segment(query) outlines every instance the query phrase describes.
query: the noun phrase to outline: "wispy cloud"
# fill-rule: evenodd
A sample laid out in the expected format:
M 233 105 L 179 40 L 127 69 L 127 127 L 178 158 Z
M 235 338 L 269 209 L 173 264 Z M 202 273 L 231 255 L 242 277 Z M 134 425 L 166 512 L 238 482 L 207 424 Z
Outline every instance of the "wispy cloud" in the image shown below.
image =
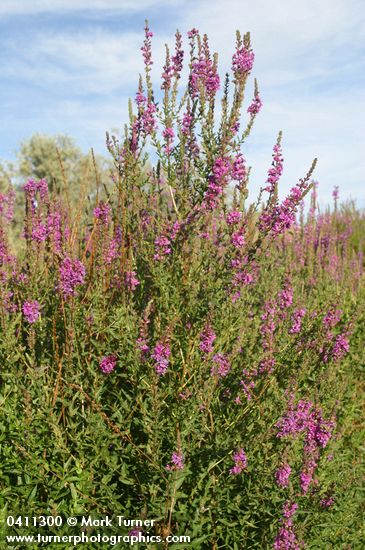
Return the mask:
M 164 5 L 175 6 L 182 2 L 179 0 L 34 0 L 30 1 L 18 0 L 2 0 L 0 4 L 0 15 L 33 15 L 43 13 L 59 13 L 83 11 L 91 12 L 92 11 L 105 12 L 109 11 L 122 12 L 142 12 L 156 6 Z
M 67 33 L 44 34 L 35 38 L 31 48 L 23 52 L 15 65 L 11 61 L 3 66 L 3 75 L 15 78 L 19 76 L 31 82 L 43 85 L 60 85 L 70 93 L 80 94 L 101 93 L 108 93 L 118 88 L 129 85 L 136 77 L 136 70 L 140 62 L 139 48 L 141 41 L 141 35 L 137 33 L 127 32 L 121 37 L 100 29 L 90 29 L 71 34 Z M 15 58 L 17 49 L 16 41 L 12 41 L 8 46 L 10 52 Z

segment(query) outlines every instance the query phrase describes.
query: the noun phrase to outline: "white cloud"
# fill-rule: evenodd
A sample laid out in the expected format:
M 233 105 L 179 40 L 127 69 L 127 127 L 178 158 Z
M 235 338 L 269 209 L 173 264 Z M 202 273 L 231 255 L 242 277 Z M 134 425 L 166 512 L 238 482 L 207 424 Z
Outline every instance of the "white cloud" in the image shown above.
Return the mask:
M 335 49 L 343 49 L 335 52 L 341 64 L 346 56 L 350 56 L 353 49 L 364 45 L 365 31 L 365 14 L 362 1 L 356 0 L 282 0 L 257 0 L 253 2 L 238 0 L 226 0 L 222 2 L 213 2 L 209 0 L 201 0 L 194 6 L 194 10 L 188 10 L 183 13 L 184 27 L 200 26 L 200 30 L 207 33 L 215 49 L 222 52 L 221 59 L 228 66 L 234 46 L 236 28 L 242 32 L 250 32 L 253 45 L 256 55 L 256 69 L 262 73 L 279 71 L 290 72 L 296 79 L 304 70 L 306 75 L 311 68 L 316 74 L 330 61 L 335 62 L 332 56 Z
M 137 89 L 138 81 L 138 73 L 143 70 L 143 63 L 140 49 L 143 38 L 143 33 L 126 32 L 118 35 L 99 29 L 92 28 L 71 34 L 62 33 L 50 34 L 44 34 L 34 37 L 31 48 L 22 52 L 22 56 L 17 56 L 18 45 L 15 41 L 8 44 L 9 51 L 16 57 L 16 63 L 11 57 L 2 67 L 2 76 L 15 78 L 21 74 L 22 78 L 41 87 L 52 85 L 59 85 L 67 94 L 86 95 L 91 93 L 108 94 L 116 90 L 124 90 L 132 85 Z M 154 45 L 154 56 L 159 60 L 154 70 L 160 70 L 163 52 L 163 40 L 160 36 Z

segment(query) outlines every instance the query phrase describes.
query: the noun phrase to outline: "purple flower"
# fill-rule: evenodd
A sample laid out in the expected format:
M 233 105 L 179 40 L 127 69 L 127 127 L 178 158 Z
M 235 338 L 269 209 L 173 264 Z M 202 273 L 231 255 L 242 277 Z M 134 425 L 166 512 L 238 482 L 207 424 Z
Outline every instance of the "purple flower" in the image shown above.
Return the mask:
M 298 504 L 294 502 L 286 501 L 283 506 L 283 517 L 288 519 L 292 517 L 296 512 L 298 508 Z
M 234 453 L 233 458 L 235 464 L 234 465 L 229 471 L 231 475 L 237 475 L 241 473 L 247 466 L 248 460 L 247 462 L 247 457 L 243 448 L 240 448 Z
M 172 149 L 172 143 L 175 136 L 173 128 L 169 127 L 168 127 L 164 129 L 163 134 L 166 144 L 164 148 L 165 153 L 168 155 L 171 153 Z
M 166 469 L 170 471 L 175 470 L 183 470 L 185 465 L 184 462 L 184 456 L 182 452 L 180 451 L 176 451 L 178 452 L 173 452 L 171 458 L 171 464 L 166 465 Z
M 295 534 L 293 522 L 291 518 L 295 513 L 298 507 L 298 505 L 289 501 L 286 501 L 283 507 L 283 516 L 281 520 L 281 526 L 277 535 L 274 542 L 273 547 L 276 550 L 300 550 L 302 544 L 300 544 Z
M 256 378 L 258 373 L 257 369 L 255 369 L 251 372 L 246 369 L 243 369 L 243 373 L 244 379 L 240 380 L 240 384 L 245 395 L 248 401 L 251 400 L 252 396 L 252 391 L 255 387 L 255 383 L 254 379 Z
M 240 230 L 232 234 L 231 240 L 231 244 L 236 248 L 238 249 L 243 247 L 245 243 L 245 239 L 242 233 L 242 230 Z
M 141 528 L 136 528 L 132 529 L 128 532 L 128 536 L 134 536 L 139 537 L 143 532 Z
M 83 285 L 86 271 L 84 265 L 77 259 L 72 259 L 69 257 L 65 257 L 62 261 L 59 270 L 59 289 L 63 295 L 67 298 L 71 296 L 76 296 L 76 287 Z
M 40 243 L 45 241 L 47 237 L 47 229 L 46 225 L 41 222 L 37 220 L 34 224 L 32 228 L 31 236 L 31 240 L 36 241 L 34 242 Z
M 211 369 L 211 376 L 226 377 L 229 372 L 231 368 L 231 367 L 230 363 L 228 359 L 225 355 L 221 353 L 216 353 L 212 358 L 213 365 Z
M 142 91 L 143 90 L 138 90 L 138 92 L 136 94 L 135 101 L 138 106 L 144 105 L 146 103 L 147 99 L 144 95 Z
M 29 179 L 23 188 L 27 196 L 33 201 L 37 192 L 39 193 L 41 199 L 44 200 L 48 198 L 48 184 L 46 180 L 42 179 L 37 182 L 33 179 Z M 32 204 L 34 208 L 34 203 L 32 203 Z
M 249 73 L 252 69 L 255 56 L 253 52 L 245 46 L 242 46 L 237 48 L 235 53 L 232 59 L 232 69 L 235 79 L 239 80 L 241 76 L 242 77 Z
M 209 178 L 209 182 L 204 197 L 202 207 L 212 211 L 217 206 L 219 197 L 222 195 L 224 187 L 228 186 L 232 165 L 230 157 L 219 157 L 217 157 L 212 168 L 212 174 Z
M 134 271 L 129 271 L 125 273 L 125 286 L 130 290 L 133 292 L 140 283 L 141 282 L 137 279 L 136 272 Z
M 345 354 L 349 352 L 350 347 L 349 342 L 348 336 L 344 334 L 340 334 L 336 337 L 335 341 L 331 354 L 331 358 L 336 361 L 340 360 Z
M 308 429 L 314 407 L 313 403 L 311 401 L 299 400 L 295 408 L 291 402 L 286 413 L 277 423 L 276 426 L 280 429 L 276 437 L 282 438 L 291 435 L 295 436 L 302 433 Z
M 193 120 L 194 120 L 192 115 L 191 114 L 190 109 L 189 109 L 185 112 L 181 125 L 181 132 L 186 136 L 190 133 Z
M 187 36 L 188 34 L 189 39 L 193 40 L 195 36 L 197 36 L 199 33 L 198 29 L 194 28 L 189 31 L 188 30 Z
M 279 486 L 283 487 L 287 487 L 289 483 L 289 478 L 291 473 L 291 469 L 290 464 L 286 463 L 279 467 L 276 471 L 275 476 L 276 482 Z
M 238 153 L 235 158 L 233 162 L 231 175 L 233 180 L 235 180 L 241 183 L 244 181 L 247 175 L 247 170 L 245 164 L 245 160 L 242 154 L 243 153 Z
M 203 330 L 200 335 L 200 342 L 199 347 L 202 352 L 206 354 L 212 353 L 213 349 L 213 344 L 216 338 L 216 335 L 210 325 L 206 325 L 206 326 Z
M 280 141 L 280 137 L 277 142 L 273 148 L 273 158 L 272 167 L 268 170 L 267 187 L 264 188 L 264 190 L 272 194 L 275 190 L 278 182 L 283 171 L 283 160 Z
M 247 112 L 253 116 L 254 116 L 257 114 L 258 114 L 262 107 L 262 102 L 260 98 L 258 93 L 256 93 L 254 98 L 252 102 L 249 107 L 248 106 Z
M 172 68 L 174 75 L 176 79 L 180 78 L 180 74 L 183 68 L 183 64 L 184 52 L 182 48 L 182 37 L 179 31 L 176 31 L 175 36 L 175 51 L 174 56 L 173 54 L 171 58 L 172 64 Z
M 296 535 L 294 531 L 292 522 L 289 520 L 280 527 L 279 532 L 274 542 L 273 546 L 274 550 L 300 550 L 300 546 L 297 539 Z
M 164 256 L 168 255 L 172 252 L 171 246 L 171 242 L 169 238 L 165 236 L 161 236 L 157 238 L 156 237 L 155 242 L 156 252 L 154 256 L 154 259 L 158 261 L 162 260 Z
M 61 252 L 62 233 L 61 230 L 62 225 L 61 218 L 61 214 L 59 210 L 56 210 L 56 205 L 53 205 L 54 209 L 48 213 L 47 220 L 46 219 L 47 227 L 47 235 L 50 239 L 55 252 Z
M 137 348 L 140 352 L 143 360 L 145 359 L 147 354 L 149 353 L 150 349 L 149 345 L 147 343 L 146 339 L 142 337 L 139 337 L 136 342 L 136 346 Z
M 209 99 L 213 99 L 220 86 L 220 80 L 215 62 L 210 59 L 208 44 L 206 41 L 204 45 L 205 51 L 205 58 L 202 54 L 200 58 L 192 63 L 189 81 L 191 94 L 194 98 L 198 96 L 202 87 Z
M 117 359 L 116 355 L 112 354 L 110 355 L 105 356 L 100 360 L 99 364 L 101 371 L 105 374 L 109 374 L 115 369 L 117 361 Z
M 173 68 L 171 64 L 170 63 L 170 59 L 169 55 L 166 55 L 166 62 L 163 68 L 163 72 L 161 76 L 161 77 L 163 81 L 160 88 L 166 91 L 169 90 L 171 86 L 171 82 L 173 74 Z
M 35 301 L 27 301 L 23 303 L 22 310 L 24 315 L 26 319 L 30 324 L 34 323 L 39 319 L 40 315 L 40 311 L 41 307 L 38 301 L 34 300 Z
M 342 313 L 342 310 L 333 308 L 331 308 L 327 313 L 323 319 L 323 324 L 327 330 L 332 328 L 340 321 Z
M 10 189 L 7 194 L 4 194 L 0 193 L 0 214 L 2 214 L 7 224 L 11 222 L 13 218 L 14 210 L 15 192 L 11 189 Z
M 287 283 L 286 283 L 283 290 L 278 294 L 278 302 L 280 309 L 284 310 L 291 306 L 293 301 L 293 290 L 291 286 Z
M 238 224 L 242 217 L 242 213 L 234 210 L 229 212 L 228 213 L 226 217 L 226 221 L 228 225 L 233 225 Z
M 223 187 L 214 182 L 211 178 L 206 191 L 204 195 L 204 199 L 202 205 L 203 209 L 212 210 L 217 206 L 219 198 L 223 193 Z
M 332 192 L 332 196 L 335 201 L 337 201 L 339 197 L 339 186 L 335 186 Z
M 113 262 L 118 256 L 118 251 L 120 243 L 120 239 L 116 236 L 110 240 L 108 247 L 104 254 L 104 261 L 106 265 L 111 265 Z
M 335 502 L 335 498 L 332 496 L 326 496 L 325 498 L 321 499 L 320 504 L 323 508 L 328 508 L 332 506 Z
M 144 63 L 147 70 L 151 70 L 149 68 L 153 63 L 152 59 L 151 44 L 151 39 L 153 36 L 153 34 L 151 30 L 150 32 L 147 22 L 144 31 L 145 29 L 145 39 L 141 48 L 142 54 L 144 59 Z
M 163 376 L 165 374 L 169 364 L 169 358 L 171 354 L 170 346 L 161 342 L 158 342 L 155 347 L 151 356 L 155 362 L 155 368 L 156 372 L 159 376 Z
M 231 171 L 231 159 L 228 157 L 217 157 L 214 163 L 212 170 L 215 181 L 219 182 L 225 186 L 228 182 L 229 175 Z
M 169 127 L 168 127 L 164 129 L 163 134 L 162 134 L 166 141 L 171 141 L 173 140 L 175 136 L 173 128 Z
M 306 494 L 311 483 L 313 479 L 313 471 L 310 470 L 308 471 L 305 470 L 300 473 L 300 484 L 303 494 Z
M 297 334 L 301 331 L 302 321 L 302 320 L 306 313 L 306 309 L 304 308 L 300 308 L 302 309 L 297 309 L 292 315 L 291 319 L 292 321 L 292 325 L 288 332 L 291 334 Z
M 94 210 L 94 217 L 99 220 L 103 225 L 107 225 L 109 223 L 110 219 L 111 210 L 112 210 L 110 205 L 101 201 Z

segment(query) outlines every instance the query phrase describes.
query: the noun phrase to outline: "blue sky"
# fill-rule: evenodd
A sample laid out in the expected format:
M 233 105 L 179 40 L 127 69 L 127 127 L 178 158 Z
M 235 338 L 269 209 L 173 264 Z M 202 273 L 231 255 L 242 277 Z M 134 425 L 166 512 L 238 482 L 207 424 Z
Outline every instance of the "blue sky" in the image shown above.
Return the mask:
M 314 177 L 320 182 L 319 193 L 323 203 L 330 200 L 333 187 L 339 185 L 342 198 L 354 197 L 360 205 L 365 205 L 365 96 L 365 13 L 363 0 L 218 0 L 0 0 L 0 118 L 0 159 L 12 159 L 20 141 L 37 132 L 50 134 L 67 133 L 86 151 L 93 146 L 97 152 L 105 153 L 105 130 L 122 128 L 127 119 L 127 99 L 135 94 L 139 74 L 143 66 L 139 50 L 143 37 L 144 18 L 148 18 L 154 34 L 154 75 L 158 78 L 162 68 L 164 43 L 173 43 L 173 35 L 177 27 L 184 34 L 194 26 L 209 35 L 212 49 L 220 54 L 221 75 L 229 68 L 235 40 L 235 30 L 250 31 L 256 60 L 252 75 L 257 77 L 264 105 L 244 152 L 252 171 L 252 187 L 255 191 L 264 181 L 271 159 L 271 150 L 279 130 L 283 131 L 285 169 L 282 181 L 282 193 L 286 191 L 304 175 L 315 156 L 320 160 Z M 247 93 L 251 97 L 253 83 L 251 79 Z

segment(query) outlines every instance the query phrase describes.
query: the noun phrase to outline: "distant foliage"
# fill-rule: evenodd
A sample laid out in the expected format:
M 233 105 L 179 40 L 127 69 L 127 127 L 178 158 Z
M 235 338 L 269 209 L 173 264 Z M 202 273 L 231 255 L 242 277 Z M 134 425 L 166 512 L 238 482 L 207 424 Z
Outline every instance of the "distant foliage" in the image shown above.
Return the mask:
M 246 85 L 255 60 L 249 37 L 238 34 L 230 72 L 223 80 L 218 71 L 218 57 L 210 51 L 208 39 L 193 28 L 188 34 L 188 56 L 177 31 L 174 50 L 167 49 L 160 92 L 155 90 L 151 79 L 152 33 L 146 23 L 142 52 L 145 67 L 122 139 L 107 135 L 107 147 L 113 158 L 112 185 L 104 186 L 97 180 L 92 194 L 69 195 L 66 188 L 61 192 L 41 172 L 24 183 L 24 223 L 21 234 L 25 251 L 16 255 L 7 238 L 14 200 L 13 192 L 0 194 L 1 357 L 1 400 L 5 412 L 1 440 L 2 466 L 2 508 L 27 515 L 114 515 L 157 520 L 154 533 L 164 538 L 171 533 L 192 536 L 188 548 L 252 548 L 299 549 L 305 544 L 311 548 L 359 548 L 361 467 L 357 459 L 360 430 L 352 422 L 360 413 L 358 372 L 364 362 L 363 347 L 364 302 L 363 247 L 364 216 L 351 205 L 340 206 L 336 190 L 334 208 L 321 213 L 317 206 L 317 184 L 311 179 L 315 163 L 282 201 L 277 189 L 284 165 L 281 133 L 274 145 L 271 166 L 256 203 L 246 205 L 250 173 L 244 146 L 263 103 L 255 81 L 251 101 L 245 104 Z M 180 84 L 185 57 L 190 71 L 185 89 Z M 303 199 L 310 196 L 310 211 L 304 212 Z M 48 529 L 49 534 L 71 533 L 65 529 Z M 109 533 L 121 534 L 121 529 L 113 527 Z

